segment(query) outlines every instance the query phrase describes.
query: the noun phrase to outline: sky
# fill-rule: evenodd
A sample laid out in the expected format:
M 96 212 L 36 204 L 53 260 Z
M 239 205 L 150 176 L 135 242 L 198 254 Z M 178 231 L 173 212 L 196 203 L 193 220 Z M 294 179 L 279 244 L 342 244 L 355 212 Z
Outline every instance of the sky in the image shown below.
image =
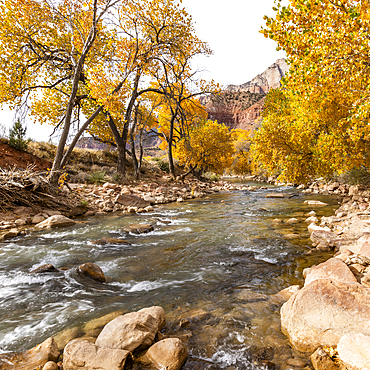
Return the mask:
M 193 66 L 201 71 L 200 77 L 209 80 L 213 79 L 222 85 L 234 84 L 238 85 L 249 81 L 259 74 L 263 72 L 278 59 L 285 57 L 284 52 L 276 50 L 276 42 L 266 38 L 258 32 L 264 24 L 263 15 L 273 16 L 274 0 L 183 0 L 182 4 L 192 16 L 194 21 L 197 35 L 200 39 L 207 42 L 213 51 L 213 56 L 196 59 Z M 35 124 L 27 121 L 27 137 L 40 141 L 48 141 L 53 130 L 52 126 Z M 14 115 L 6 106 L 0 112 L 0 124 L 5 126 L 7 130 L 11 127 L 14 121 Z

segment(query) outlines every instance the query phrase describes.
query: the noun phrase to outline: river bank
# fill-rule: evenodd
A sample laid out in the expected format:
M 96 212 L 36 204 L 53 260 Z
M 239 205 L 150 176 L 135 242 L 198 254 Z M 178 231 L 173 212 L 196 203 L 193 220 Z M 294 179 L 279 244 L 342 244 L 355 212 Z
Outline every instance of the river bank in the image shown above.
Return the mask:
M 313 215 L 307 219 L 310 236 L 314 248 L 309 253 L 318 253 L 331 250 L 335 253 L 333 257 L 318 265 L 303 270 L 305 281 L 303 288 L 294 293 L 281 309 L 281 320 L 282 330 L 289 338 L 293 346 L 300 351 L 312 353 L 311 360 L 315 370 L 340 369 L 365 370 L 370 368 L 370 294 L 370 193 L 365 187 L 344 185 L 339 183 L 325 184 L 316 182 L 302 192 L 313 194 L 334 194 L 342 198 L 342 205 L 336 210 L 335 215 L 318 219 Z
M 241 241 L 245 246 L 246 242 L 245 237 L 231 244 L 225 257 L 215 265 L 211 258 L 215 255 L 208 251 L 206 260 L 200 263 L 201 268 L 210 268 L 212 265 L 212 272 L 217 266 L 217 268 L 210 276 L 211 280 L 207 283 L 209 284 L 221 271 L 216 270 L 224 266 L 221 268 L 226 270 L 223 272 L 227 274 L 221 279 L 225 280 L 225 292 L 229 300 L 232 296 L 235 301 L 233 310 L 230 311 L 229 303 L 222 309 L 216 307 L 209 309 L 215 305 L 210 302 L 204 304 L 198 305 L 197 308 L 192 308 L 192 310 L 186 309 L 186 305 L 182 306 L 182 310 L 171 312 L 170 305 L 165 307 L 167 317 L 170 317 L 170 325 L 172 329 L 176 328 L 176 331 L 181 331 L 176 335 L 180 335 L 182 339 L 189 343 L 192 349 L 194 345 L 193 343 L 194 339 L 198 344 L 198 339 L 202 338 L 201 342 L 204 346 L 209 347 L 213 346 L 214 339 L 210 341 L 210 339 L 213 335 L 216 342 L 225 341 L 224 335 L 232 335 L 227 342 L 227 346 L 223 351 L 230 351 L 230 345 L 229 340 L 235 345 L 234 341 L 238 342 L 245 334 L 245 330 L 234 336 L 232 333 L 236 332 L 240 330 L 239 326 L 235 327 L 234 326 L 230 327 L 231 323 L 236 321 L 241 325 L 243 322 L 251 325 L 249 330 L 251 335 L 255 329 L 252 328 L 259 326 L 258 333 L 264 332 L 263 336 L 266 338 L 269 337 L 267 343 L 264 339 L 259 345 L 260 339 L 256 340 L 255 334 L 252 335 L 251 339 L 254 338 L 252 342 L 258 346 L 254 349 L 251 349 L 248 340 L 244 339 L 245 343 L 244 354 L 248 357 L 243 361 L 247 361 L 251 365 L 246 365 L 246 369 L 254 368 L 259 369 L 274 369 L 295 369 L 307 367 L 308 363 L 306 361 L 304 355 L 301 359 L 299 353 L 291 353 L 284 343 L 278 331 L 280 331 L 280 319 L 274 314 L 273 319 L 269 326 L 265 327 L 264 321 L 267 321 L 264 317 L 268 311 L 274 307 L 280 307 L 281 304 L 289 298 L 289 297 L 295 290 L 289 290 L 277 295 L 279 290 L 279 286 L 286 287 L 286 283 L 281 280 L 281 273 L 276 275 L 277 280 L 273 277 L 275 274 L 274 270 L 269 270 L 263 273 L 264 269 L 273 267 L 274 269 L 282 263 L 287 263 L 283 260 L 289 261 L 290 257 L 287 259 L 285 244 L 278 245 L 282 243 L 282 239 L 278 244 L 273 244 L 275 239 L 272 235 L 268 241 L 274 246 L 262 253 L 258 251 L 258 257 L 251 247 L 256 248 L 258 240 L 263 241 L 262 247 L 265 243 L 262 229 L 260 229 L 258 235 L 253 236 L 250 241 L 247 242 L 247 247 L 240 247 Z M 232 215 L 232 218 L 236 224 L 238 218 L 243 222 L 239 225 L 245 225 L 246 218 L 252 220 L 256 217 L 264 217 L 269 216 L 266 220 L 270 231 L 265 230 L 271 235 L 271 225 L 275 225 L 276 230 L 284 231 L 283 235 L 285 240 L 287 235 L 292 235 L 292 230 L 297 235 L 301 234 L 300 229 L 294 230 L 296 224 L 291 221 L 292 217 L 288 217 L 289 215 L 299 219 L 298 226 L 300 221 L 304 222 L 304 216 L 308 216 L 309 211 L 313 206 L 304 206 L 301 211 L 297 212 L 299 209 L 298 204 L 304 204 L 304 198 L 300 199 L 300 193 L 292 190 L 284 191 L 284 188 L 271 190 L 261 189 L 258 187 L 242 185 L 227 185 L 229 189 L 238 190 L 244 189 L 240 192 L 228 192 L 224 194 L 231 194 L 228 197 L 222 196 L 223 191 L 217 192 L 218 189 L 213 189 L 214 193 L 203 192 L 203 198 L 194 198 L 198 188 L 187 187 L 187 192 L 177 193 L 179 189 L 171 189 L 167 188 L 166 194 L 170 194 L 172 200 L 173 198 L 173 206 L 169 209 L 178 210 L 183 208 L 190 211 L 191 207 L 188 210 L 187 202 L 181 202 L 181 198 L 177 204 L 180 194 L 186 194 L 193 199 L 191 202 L 195 202 L 198 206 L 204 203 L 217 205 L 218 209 L 223 213 Z M 160 237 L 162 246 L 158 251 L 161 255 L 156 256 L 154 255 L 150 257 L 150 253 L 146 252 L 146 259 L 154 258 L 158 259 L 158 263 L 161 263 L 158 258 L 162 255 L 161 259 L 167 255 L 161 251 L 172 251 L 173 247 L 169 249 L 163 246 L 164 241 L 163 238 L 164 233 L 168 233 L 171 228 L 171 224 L 175 225 L 174 220 L 173 219 L 161 216 L 161 211 L 157 211 L 141 212 L 145 209 L 137 206 L 137 209 L 125 209 L 125 213 L 127 221 L 134 217 L 138 217 L 145 222 L 149 219 L 157 219 L 158 223 L 156 227 L 159 238 Z M 242 362 L 236 359 L 231 358 L 226 361 L 226 354 L 222 356 L 222 351 L 219 350 L 217 356 L 210 351 L 211 355 L 205 356 L 199 355 L 197 360 L 193 357 L 197 351 L 192 350 L 190 364 L 190 368 L 208 369 L 241 369 Z M 295 209 L 295 212 L 288 211 L 287 206 L 277 213 L 286 214 L 287 217 L 283 219 L 283 223 L 274 223 L 272 216 L 276 213 L 271 211 L 275 207 L 279 207 L 279 203 L 284 202 L 288 200 L 291 204 L 292 210 Z M 234 277 L 231 275 L 233 279 L 229 281 L 228 274 L 230 274 L 240 263 L 245 257 L 248 257 L 248 265 L 250 265 L 250 270 L 251 276 L 248 280 L 250 279 L 250 283 L 246 283 L 245 269 L 244 264 L 241 264 L 240 276 L 238 275 Z M 187 232 L 190 232 L 189 236 L 186 240 L 185 245 L 189 243 L 192 238 L 190 230 L 198 237 L 206 232 L 203 224 L 199 224 L 198 229 L 195 229 L 195 225 L 199 223 L 198 217 L 194 221 L 194 226 L 191 226 Z M 271 281 L 271 285 L 265 293 L 259 292 L 259 279 L 255 281 L 255 280 L 260 273 L 260 280 L 264 275 L 268 276 Z M 211 234 L 207 234 L 208 239 L 213 234 L 218 235 L 215 232 L 221 221 L 224 226 L 227 229 L 234 235 L 238 232 L 237 229 L 230 229 L 231 225 L 226 226 L 226 219 L 220 219 L 220 221 L 215 220 L 215 223 L 212 223 L 212 227 L 215 231 Z M 303 266 L 304 267 L 308 267 L 312 265 L 308 261 L 322 259 L 321 255 L 322 253 L 327 254 L 331 252 L 326 252 L 324 251 L 312 252 L 308 249 L 305 251 L 310 252 L 307 256 L 311 256 Z M 114 213 L 105 211 L 101 214 L 97 214 L 98 219 L 104 220 L 103 214 L 106 217 L 111 217 L 115 214 L 119 217 L 124 214 L 122 210 L 118 210 Z M 141 190 L 136 190 L 142 194 L 142 200 L 145 195 L 155 197 L 161 197 L 165 192 L 159 194 L 154 191 L 148 192 L 146 187 L 143 187 L 145 191 Z M 73 339 L 73 335 L 81 333 L 81 329 L 75 329 L 68 332 L 72 335 L 69 336 L 63 331 L 65 338 Z M 207 209 L 206 213 L 202 217 L 208 222 L 215 217 L 211 211 Z M 319 209 L 324 209 L 326 206 L 314 206 L 315 208 L 318 207 L 317 210 L 318 215 L 327 217 L 331 214 L 326 211 L 325 216 Z M 230 366 L 222 365 L 224 366 L 216 365 L 221 359 L 223 364 L 225 362 L 230 361 Z M 238 208 L 234 209 L 236 205 L 234 200 L 239 199 L 243 200 Z M 140 281 L 139 283 L 130 288 L 130 290 L 136 291 L 141 283 Z M 238 288 L 230 295 L 229 291 L 231 286 L 235 286 Z M 248 229 L 247 234 L 249 239 L 251 231 L 255 229 L 255 225 L 251 225 L 252 229 Z M 118 196 L 114 192 L 110 191 L 108 196 L 111 198 Z M 210 240 L 204 239 L 199 245 L 209 244 Z M 102 189 L 102 193 L 106 194 L 110 190 L 115 190 L 113 189 L 107 189 L 107 187 Z M 254 201 L 249 205 L 245 204 L 245 199 L 250 199 Z M 128 194 L 120 194 L 123 195 L 137 195 L 134 189 L 130 189 L 132 193 Z M 176 240 L 177 250 L 182 243 L 180 240 Z M 191 338 L 186 339 L 183 335 L 189 335 L 189 333 L 193 333 Z M 138 302 L 138 307 L 146 307 L 142 302 Z M 176 297 L 178 293 L 171 292 L 171 297 Z M 182 320 L 184 320 L 182 325 L 176 326 L 178 325 L 173 323 L 178 323 Z M 200 357 L 207 358 L 208 363 L 201 360 Z M 228 240 L 227 244 L 230 244 L 230 235 L 224 240 Z M 167 284 L 163 282 L 163 276 L 161 276 L 161 285 Z M 137 238 L 135 237 L 131 242 L 137 243 Z M 168 327 L 166 334 L 172 335 Z M 286 273 L 287 275 L 292 273 L 289 268 Z M 62 231 L 56 235 L 66 235 Z M 182 187 L 177 184 L 173 184 L 174 187 Z M 166 221 L 170 223 L 169 227 L 165 225 Z M 134 211 L 138 211 L 137 216 L 134 215 L 137 213 L 130 213 Z M 103 263 L 102 267 L 106 271 L 106 267 Z M 314 256 L 315 252 L 319 254 L 315 258 Z M 184 261 L 182 261 L 180 266 L 184 266 Z M 173 241 L 169 240 L 169 244 L 173 244 Z M 60 262 L 55 266 L 60 267 Z M 238 199 L 236 198 L 237 194 L 240 194 Z M 296 243 L 296 241 L 292 239 L 292 243 Z M 251 260 L 249 256 L 255 256 Z M 277 253 L 280 248 L 282 252 Z M 87 193 L 87 194 L 91 193 L 91 189 Z M 216 194 L 220 194 L 220 199 Z M 101 198 L 97 198 L 101 203 Z M 139 300 L 136 296 L 135 301 Z M 93 194 L 90 196 L 96 198 Z M 130 205 L 129 207 L 134 207 L 136 206 Z M 157 301 L 152 303 L 161 303 Z M 233 213 L 229 212 L 233 209 Z M 139 247 L 135 246 L 135 250 Z M 196 250 L 200 247 L 196 246 Z M 35 261 L 39 261 L 39 259 L 35 259 Z M 201 290 L 205 290 L 203 286 Z M 237 352 L 241 352 L 239 348 Z M 269 192 L 274 191 L 274 194 Z M 182 225 L 183 220 L 179 225 Z M 99 250 L 94 248 L 94 251 Z M 110 320 L 113 318 L 110 315 Z M 300 238 L 296 240 L 299 242 Z M 301 236 L 304 237 L 302 232 Z M 206 266 L 210 263 L 209 267 Z M 198 349 L 202 352 L 201 348 Z M 226 200 L 230 198 L 230 201 Z M 160 209 L 163 206 L 159 206 Z M 271 212 L 271 216 L 268 215 Z M 93 252 L 94 255 L 97 252 Z M 269 261 L 268 263 L 263 261 Z M 177 281 L 180 278 L 176 278 Z M 205 333 L 209 333 L 206 336 Z M 76 336 L 82 336 L 80 334 Z M 244 356 L 241 353 L 240 356 Z M 202 199 L 205 201 L 200 201 Z

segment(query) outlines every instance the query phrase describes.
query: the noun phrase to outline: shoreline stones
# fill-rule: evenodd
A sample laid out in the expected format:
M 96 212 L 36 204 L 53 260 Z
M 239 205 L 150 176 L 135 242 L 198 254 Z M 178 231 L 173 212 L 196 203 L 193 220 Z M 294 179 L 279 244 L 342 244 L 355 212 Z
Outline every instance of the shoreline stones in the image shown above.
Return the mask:
M 10 353 L 0 354 L 0 369 L 5 370 L 21 369 L 24 370 L 33 370 L 36 368 L 44 366 L 47 362 L 51 361 L 56 362 L 60 355 L 59 350 L 53 338 L 49 338 L 37 346 L 21 353 Z

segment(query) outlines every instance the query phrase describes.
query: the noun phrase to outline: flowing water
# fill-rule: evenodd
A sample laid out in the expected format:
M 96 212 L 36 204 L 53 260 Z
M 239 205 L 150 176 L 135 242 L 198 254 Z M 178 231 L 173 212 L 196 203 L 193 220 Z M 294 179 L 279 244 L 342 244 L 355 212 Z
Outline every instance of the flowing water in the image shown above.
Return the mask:
M 315 209 L 319 216 L 332 214 L 338 203 L 333 198 L 303 194 L 292 188 L 277 188 L 253 192 L 241 191 L 220 194 L 179 204 L 170 204 L 156 208 L 154 212 L 136 215 L 114 215 L 83 220 L 78 226 L 49 231 L 34 232 L 7 243 L 0 243 L 0 352 L 19 351 L 29 348 L 60 331 L 70 328 L 81 329 L 86 322 L 115 311 L 131 311 L 158 304 L 165 309 L 167 322 L 165 335 L 178 335 L 187 342 L 190 357 L 183 369 L 267 369 L 270 361 L 280 365 L 282 369 L 291 369 L 286 363 L 290 357 L 308 364 L 308 358 L 292 350 L 280 329 L 279 312 L 282 302 L 275 294 L 288 286 L 302 283 L 302 270 L 328 257 L 324 254 L 308 254 L 310 243 L 304 219 L 312 208 L 302 203 L 307 199 L 323 200 L 330 205 Z M 75 267 L 86 262 L 93 262 L 100 266 L 108 279 L 107 283 L 97 283 L 76 274 Z M 120 229 L 130 223 L 155 223 L 155 231 L 140 235 L 125 235 Z M 30 274 L 31 270 L 48 262 L 59 268 L 70 268 L 56 273 Z M 115 244 L 97 245 L 92 242 L 104 236 L 127 240 L 131 245 Z M 272 191 L 291 193 L 294 197 L 287 199 L 266 199 L 265 194 Z M 297 217 L 301 222 L 296 225 L 272 222 L 274 218 L 286 219 Z M 284 234 L 300 233 L 302 239 L 286 240 Z

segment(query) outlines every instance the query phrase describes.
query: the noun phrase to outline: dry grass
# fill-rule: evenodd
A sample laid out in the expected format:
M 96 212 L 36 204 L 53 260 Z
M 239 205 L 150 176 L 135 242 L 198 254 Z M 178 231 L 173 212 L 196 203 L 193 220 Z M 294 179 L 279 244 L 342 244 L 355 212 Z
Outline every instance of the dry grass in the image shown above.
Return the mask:
M 67 182 L 78 183 L 91 183 L 91 174 L 98 172 L 103 172 L 106 174 L 105 179 L 110 182 L 123 183 L 133 181 L 133 165 L 129 156 L 127 156 L 127 175 L 124 177 L 117 175 L 117 169 L 118 155 L 116 150 L 97 150 L 81 148 L 75 148 L 72 153 L 70 158 L 67 163 L 64 170 L 68 175 Z M 30 142 L 27 151 L 37 157 L 46 159 L 52 162 L 56 152 L 56 146 L 50 143 L 40 142 Z M 143 179 L 163 176 L 163 171 L 159 168 L 158 163 L 153 161 L 144 159 L 141 170 Z M 152 147 L 153 154 L 164 154 L 159 149 L 155 151 Z

